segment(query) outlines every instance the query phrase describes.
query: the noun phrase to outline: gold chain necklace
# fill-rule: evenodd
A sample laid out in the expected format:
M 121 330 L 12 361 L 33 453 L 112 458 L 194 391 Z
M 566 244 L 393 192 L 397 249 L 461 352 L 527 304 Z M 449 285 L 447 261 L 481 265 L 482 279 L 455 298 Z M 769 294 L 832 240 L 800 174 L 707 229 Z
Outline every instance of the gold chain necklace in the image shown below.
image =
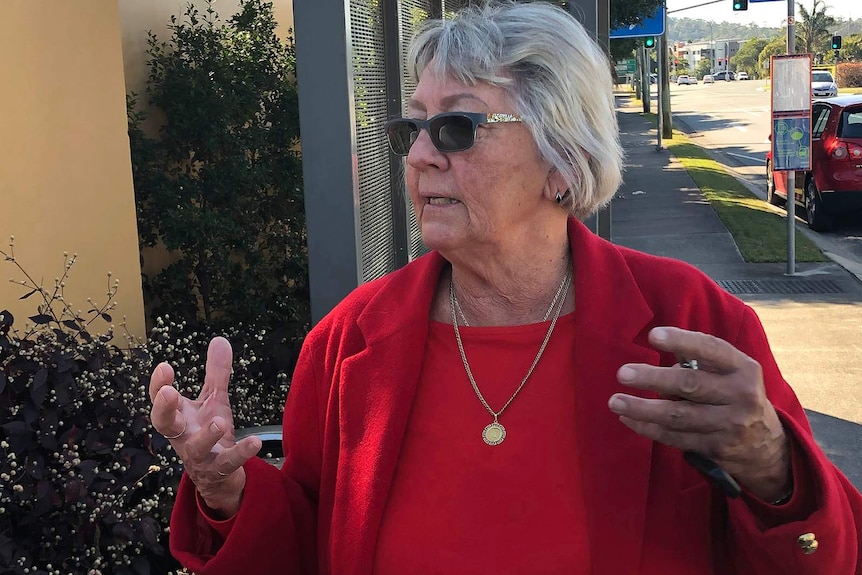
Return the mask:
M 568 274 L 566 275 L 561 283 L 548 309 L 543 317 L 542 322 L 547 321 L 551 314 L 564 288 Z M 464 326 L 471 327 L 456 296 L 454 302 L 455 307 L 462 320 Z
M 460 334 L 456 312 L 456 308 L 461 309 L 454 292 L 454 282 L 450 277 L 449 295 L 453 326 L 457 343 L 462 361 L 467 375 L 473 389 L 482 404 L 495 420 L 483 429 L 482 436 L 486 444 L 493 446 L 502 443 L 506 436 L 506 428 L 498 421 L 500 416 L 513 401 L 525 385 L 538 363 L 554 330 L 557 321 L 565 304 L 566 298 L 572 279 L 572 271 L 570 267 L 562 282 L 552 303 L 551 308 L 555 307 L 560 295 L 562 295 L 562 300 L 557 307 L 548 330 L 533 362 L 518 387 L 506 403 L 497 411 L 492 410 L 479 389 L 468 362 Z

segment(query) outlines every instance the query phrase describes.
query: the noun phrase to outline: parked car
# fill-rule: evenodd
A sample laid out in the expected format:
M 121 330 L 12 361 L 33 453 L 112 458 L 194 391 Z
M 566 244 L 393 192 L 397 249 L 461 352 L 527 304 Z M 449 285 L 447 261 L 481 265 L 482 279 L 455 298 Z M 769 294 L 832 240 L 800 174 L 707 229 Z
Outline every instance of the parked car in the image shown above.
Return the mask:
M 722 80 L 720 81 L 731 81 L 735 79 L 734 73 L 730 71 L 721 71 L 712 75 L 716 81 Z
M 746 72 L 742 71 L 741 71 L 736 74 L 736 79 L 741 81 L 744 80 L 750 80 L 749 76 Z
M 814 231 L 826 231 L 833 227 L 836 217 L 857 211 L 862 210 L 862 95 L 849 95 L 823 100 L 817 100 L 812 103 L 811 140 L 810 158 L 812 170 L 795 172 L 794 204 L 805 209 L 808 226 Z M 766 172 L 768 201 L 774 205 L 787 204 L 787 172 L 773 170 L 773 157 L 771 149 L 767 156 Z
M 713 76 L 708 74 L 703 76 L 702 80 L 704 84 L 711 84 L 715 81 Z
M 697 84 L 698 82 L 696 78 L 691 76 L 685 75 L 679 75 L 676 81 L 677 85 L 690 84 Z
M 835 97 L 838 93 L 838 88 L 830 72 L 825 70 L 814 70 L 812 73 L 811 87 L 812 91 L 812 97 Z

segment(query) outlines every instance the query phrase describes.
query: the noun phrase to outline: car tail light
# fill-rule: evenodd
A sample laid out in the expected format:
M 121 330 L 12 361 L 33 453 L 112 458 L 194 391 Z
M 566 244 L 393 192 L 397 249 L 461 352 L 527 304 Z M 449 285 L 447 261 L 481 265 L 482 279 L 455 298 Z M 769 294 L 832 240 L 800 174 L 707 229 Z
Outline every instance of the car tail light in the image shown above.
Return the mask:
M 862 146 L 856 144 L 847 143 L 849 156 L 852 160 L 862 160 Z
M 849 152 L 846 146 L 843 142 L 836 141 L 833 146 L 830 154 L 833 159 L 838 160 L 846 160 L 849 156 Z

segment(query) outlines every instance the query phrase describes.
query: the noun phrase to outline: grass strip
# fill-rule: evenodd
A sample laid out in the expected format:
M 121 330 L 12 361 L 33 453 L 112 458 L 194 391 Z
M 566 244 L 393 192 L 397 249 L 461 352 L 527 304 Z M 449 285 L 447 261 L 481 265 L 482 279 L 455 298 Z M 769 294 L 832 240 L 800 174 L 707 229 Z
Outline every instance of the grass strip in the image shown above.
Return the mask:
M 745 261 L 750 263 L 787 262 L 787 223 L 785 217 L 777 213 L 764 201 L 760 199 L 708 155 L 702 147 L 692 144 L 684 134 L 675 130 L 673 140 L 662 140 L 668 150 L 680 161 L 731 234 Z M 797 229 L 795 239 L 796 262 L 825 262 L 830 261 L 810 239 Z M 649 114 L 655 120 L 656 115 Z

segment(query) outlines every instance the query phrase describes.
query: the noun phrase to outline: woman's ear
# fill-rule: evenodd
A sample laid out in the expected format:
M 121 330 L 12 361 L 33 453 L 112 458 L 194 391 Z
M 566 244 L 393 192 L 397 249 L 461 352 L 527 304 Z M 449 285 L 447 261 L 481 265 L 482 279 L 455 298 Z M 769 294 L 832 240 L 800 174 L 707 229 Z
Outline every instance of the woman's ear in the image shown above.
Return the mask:
M 568 191 L 568 186 L 565 181 L 565 179 L 559 171 L 552 167 L 547 177 L 543 192 L 546 198 L 557 203 L 561 203 L 557 199 L 557 197 L 565 197 Z

